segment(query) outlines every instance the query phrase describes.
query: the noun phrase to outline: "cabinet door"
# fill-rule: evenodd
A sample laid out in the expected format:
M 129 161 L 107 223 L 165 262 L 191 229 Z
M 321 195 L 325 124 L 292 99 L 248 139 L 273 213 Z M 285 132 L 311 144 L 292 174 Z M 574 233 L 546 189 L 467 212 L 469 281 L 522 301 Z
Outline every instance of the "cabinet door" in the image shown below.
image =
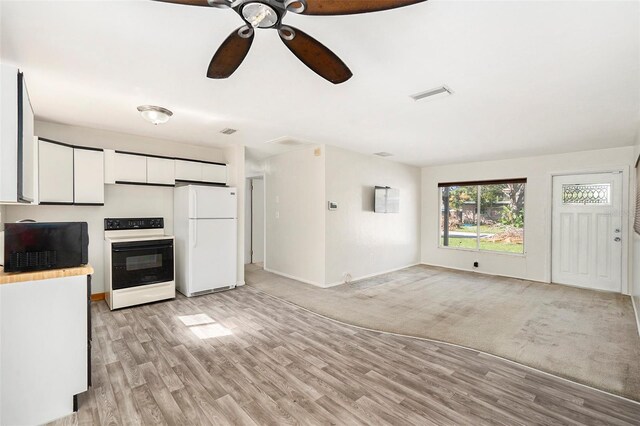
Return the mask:
M 74 202 L 77 204 L 104 204 L 104 156 L 103 151 L 74 148 Z
M 40 203 L 62 203 L 69 204 L 73 203 L 74 197 L 74 151 L 72 147 L 39 140 L 39 199 Z
M 147 183 L 152 184 L 171 185 L 175 185 L 175 170 L 174 161 L 175 160 L 151 157 L 147 157 Z
M 201 179 L 205 182 L 227 184 L 227 165 L 210 164 L 202 163 L 202 172 L 203 178 Z
M 22 163 L 17 170 L 22 173 L 19 178 L 18 193 L 18 201 L 27 202 L 32 203 L 35 198 L 35 190 L 36 166 L 35 159 L 36 143 L 34 137 L 34 114 L 31 105 L 24 77 L 22 77 L 21 97 L 22 101 L 22 112 L 21 119 L 22 125 L 21 134 L 22 140 L 18 142 L 22 150 Z
M 15 203 L 17 200 L 17 157 L 18 112 L 17 108 L 18 102 L 17 81 L 18 69 L 2 62 L 0 65 L 0 202 L 11 202 Z
M 182 160 L 175 160 L 175 180 L 195 181 L 199 182 L 202 181 L 202 163 Z
M 147 160 L 146 156 L 117 153 L 116 151 L 115 158 L 115 179 L 116 183 L 147 183 Z

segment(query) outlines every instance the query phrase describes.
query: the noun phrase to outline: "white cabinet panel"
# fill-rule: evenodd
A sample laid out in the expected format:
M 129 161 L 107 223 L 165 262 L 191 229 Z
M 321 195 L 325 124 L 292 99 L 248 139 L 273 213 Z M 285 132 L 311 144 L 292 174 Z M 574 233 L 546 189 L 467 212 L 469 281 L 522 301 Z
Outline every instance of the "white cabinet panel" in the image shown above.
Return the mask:
M 86 391 L 88 378 L 87 276 L 70 277 L 18 283 L 0 286 L 2 337 L 0 373 L 0 392 L 2 396 L 0 403 L 0 425 L 28 425 L 43 424 L 73 413 L 73 395 Z
M 202 181 L 202 167 L 203 163 L 181 160 L 175 160 L 175 180 L 198 181 Z
M 74 151 L 74 202 L 77 204 L 104 204 L 104 153 L 100 150 L 91 150 L 75 148 Z
M 0 202 L 17 202 L 17 164 L 18 160 L 17 153 L 18 113 L 17 107 L 18 103 L 17 80 L 18 69 L 12 66 L 5 64 L 0 64 Z
M 205 182 L 219 183 L 226 184 L 227 180 L 227 165 L 212 164 L 202 163 L 202 180 Z
M 174 160 L 161 158 L 147 157 L 147 183 L 151 184 L 174 185 L 175 183 L 175 171 Z
M 115 184 L 116 178 L 116 154 L 114 150 L 108 149 L 103 149 L 104 159 L 104 184 Z
M 64 145 L 48 142 L 43 140 L 39 140 L 39 199 L 40 203 L 73 203 L 74 197 L 74 151 L 72 147 Z
M 19 130 L 19 134 L 23 140 L 17 142 L 22 145 L 22 154 L 21 175 L 22 184 L 18 191 L 18 201 L 29 202 L 33 202 L 35 198 L 35 181 L 36 175 L 35 171 L 37 167 L 35 160 L 36 143 L 34 137 L 34 115 L 24 77 L 22 77 L 21 99 L 22 103 L 22 109 L 21 122 L 22 126 Z
M 115 157 L 115 182 L 147 183 L 147 156 L 126 154 L 116 152 Z

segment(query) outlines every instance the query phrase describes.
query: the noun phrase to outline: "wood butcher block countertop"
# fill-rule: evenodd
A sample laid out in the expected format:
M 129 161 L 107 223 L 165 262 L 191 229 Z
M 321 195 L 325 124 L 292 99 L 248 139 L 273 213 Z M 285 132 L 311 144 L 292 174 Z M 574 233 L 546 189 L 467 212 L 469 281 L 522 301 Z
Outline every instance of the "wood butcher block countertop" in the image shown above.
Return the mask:
M 89 265 L 86 265 L 78 267 L 27 272 L 5 273 L 3 268 L 0 266 L 0 285 L 7 284 L 30 281 L 34 281 L 67 277 L 85 275 L 90 275 L 94 273 L 94 269 Z

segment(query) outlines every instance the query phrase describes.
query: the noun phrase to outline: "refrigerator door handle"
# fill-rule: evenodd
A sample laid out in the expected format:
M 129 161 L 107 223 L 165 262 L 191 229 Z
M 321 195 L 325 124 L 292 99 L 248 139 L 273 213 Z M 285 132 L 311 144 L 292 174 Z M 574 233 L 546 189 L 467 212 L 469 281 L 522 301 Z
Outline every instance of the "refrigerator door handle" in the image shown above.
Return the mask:
M 193 247 L 195 248 L 197 245 L 197 225 L 198 221 L 196 220 L 192 220 L 193 224 L 193 230 L 194 228 L 193 235 Z

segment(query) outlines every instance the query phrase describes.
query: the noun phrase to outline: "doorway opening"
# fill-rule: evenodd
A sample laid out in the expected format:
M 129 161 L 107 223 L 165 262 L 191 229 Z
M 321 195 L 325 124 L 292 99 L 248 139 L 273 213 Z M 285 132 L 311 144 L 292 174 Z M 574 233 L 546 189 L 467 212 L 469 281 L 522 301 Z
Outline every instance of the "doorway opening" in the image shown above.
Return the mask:
M 265 206 L 264 181 L 263 177 L 247 178 L 246 186 L 247 190 L 246 207 L 245 256 L 245 264 L 252 264 L 263 269 L 264 261 L 265 215 L 264 217 Z

